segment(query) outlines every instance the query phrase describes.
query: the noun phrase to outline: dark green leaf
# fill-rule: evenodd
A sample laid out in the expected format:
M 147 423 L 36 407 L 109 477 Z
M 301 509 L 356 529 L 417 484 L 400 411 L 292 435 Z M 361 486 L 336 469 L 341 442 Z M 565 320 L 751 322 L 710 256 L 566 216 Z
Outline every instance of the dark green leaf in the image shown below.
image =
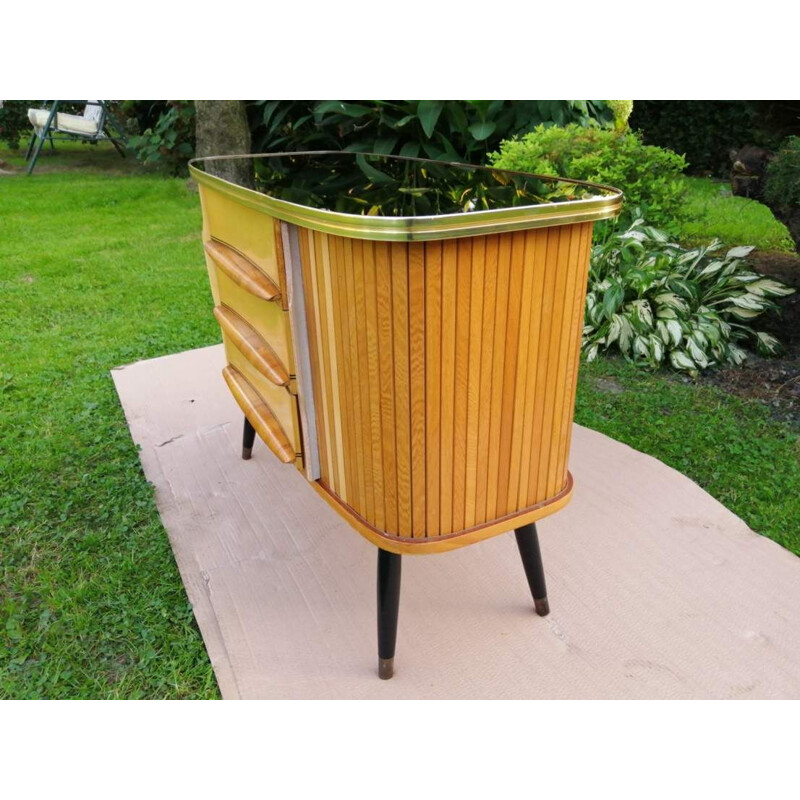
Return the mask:
M 371 165 L 366 156 L 360 154 L 356 156 L 356 161 L 363 172 L 371 181 L 377 184 L 392 183 L 396 183 L 395 179 Z
M 419 104 L 417 113 L 419 117 L 422 128 L 428 138 L 432 137 L 436 125 L 444 105 L 443 101 L 438 101 L 422 100 Z
M 482 141 L 489 137 L 493 133 L 496 128 L 495 122 L 478 122 L 469 126 L 469 130 L 473 137 L 478 141 Z
M 343 101 L 322 101 L 314 108 L 314 113 L 319 117 L 327 113 L 336 112 L 351 117 L 359 117 L 365 115 L 372 114 L 375 110 L 365 105 L 346 103 Z

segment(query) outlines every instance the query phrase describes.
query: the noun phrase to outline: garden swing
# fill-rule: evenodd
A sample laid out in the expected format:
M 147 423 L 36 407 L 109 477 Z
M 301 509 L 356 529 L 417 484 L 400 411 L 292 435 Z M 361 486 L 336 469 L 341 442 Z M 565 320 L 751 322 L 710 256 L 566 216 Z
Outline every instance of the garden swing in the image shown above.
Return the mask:
M 59 108 L 66 104 L 73 104 L 80 101 L 54 100 L 49 108 L 32 108 L 28 110 L 28 117 L 34 129 L 26 154 L 28 164 L 26 174 L 31 174 L 45 142 L 48 138 L 54 150 L 54 139 L 88 141 L 94 143 L 105 140 L 110 141 L 123 158 L 125 155 L 124 147 L 127 141 L 123 128 L 108 109 L 108 101 L 100 100 L 86 100 L 83 115 L 59 112 Z

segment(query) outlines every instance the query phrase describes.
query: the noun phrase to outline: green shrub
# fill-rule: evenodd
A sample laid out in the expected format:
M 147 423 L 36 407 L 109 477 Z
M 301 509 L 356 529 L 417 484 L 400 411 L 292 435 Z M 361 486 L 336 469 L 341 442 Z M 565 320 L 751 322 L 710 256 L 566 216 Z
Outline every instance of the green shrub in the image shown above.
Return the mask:
M 684 205 L 685 185 L 678 179 L 686 164 L 682 157 L 668 150 L 644 145 L 637 133 L 606 130 L 595 127 L 582 127 L 573 124 L 562 128 L 541 126 L 520 138 L 501 142 L 499 153 L 490 154 L 491 162 L 499 168 L 552 175 L 607 184 L 617 187 L 625 192 L 626 210 L 638 206 L 652 223 L 676 234 L 685 215 Z M 633 218 L 630 211 L 624 210 L 623 224 Z
M 6 143 L 11 150 L 19 149 L 20 139 L 29 138 L 33 130 L 27 116 L 27 108 L 40 106 L 40 101 L 21 100 L 23 101 L 5 101 L 0 108 L 0 140 Z
M 795 206 L 800 205 L 800 136 L 790 136 L 785 139 L 774 158 L 767 166 L 764 197 L 769 206 Z
M 195 149 L 195 109 L 193 101 L 168 101 L 168 107 L 160 113 L 157 121 L 153 127 L 145 129 L 141 135 L 129 137 L 129 145 L 142 163 L 161 166 L 175 175 L 185 174 L 187 161 L 193 156 Z
M 685 249 L 671 242 L 665 232 L 647 226 L 640 216 L 625 230 L 618 230 L 593 247 L 585 315 L 583 346 L 588 361 L 594 360 L 600 351 L 618 350 L 629 361 L 655 369 L 668 359 L 674 369 L 692 374 L 713 365 L 741 364 L 748 356 L 739 343 L 750 342 L 764 355 L 774 354 L 779 348 L 778 340 L 768 334 L 754 331 L 751 325 L 763 312 L 776 307 L 770 298 L 792 294 L 794 289 L 748 270 L 743 260 L 753 247 L 736 247 L 721 255 L 721 244 L 717 239 L 705 247 Z
M 628 121 L 631 115 L 634 104 L 632 100 L 609 100 L 606 101 L 614 116 L 614 128 L 620 131 L 624 131 L 628 129 L 629 125 Z
M 252 101 L 249 110 L 254 152 L 269 152 L 307 150 L 345 150 L 483 163 L 487 154 L 505 138 L 531 130 L 538 124 L 561 125 L 572 123 L 587 125 L 594 120 L 597 124 L 612 125 L 613 115 L 605 101 L 568 100 L 492 101 L 420 100 L 390 101 L 288 101 Z

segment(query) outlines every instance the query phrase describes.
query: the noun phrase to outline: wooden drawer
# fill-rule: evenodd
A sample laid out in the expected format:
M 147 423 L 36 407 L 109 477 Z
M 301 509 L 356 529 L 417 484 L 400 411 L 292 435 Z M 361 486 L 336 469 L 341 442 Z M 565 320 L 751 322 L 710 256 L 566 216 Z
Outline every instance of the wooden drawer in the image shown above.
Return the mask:
M 274 383 L 257 369 L 233 343 L 229 337 L 225 337 L 225 348 L 228 364 L 242 377 L 268 409 L 285 436 L 294 454 L 299 455 L 301 451 L 296 397 L 285 388 Z M 251 423 L 258 429 L 255 419 L 250 419 Z M 239 396 L 236 400 L 242 405 Z M 248 409 L 243 408 L 246 414 Z
M 207 187 L 201 187 L 201 193 L 207 234 L 213 239 L 233 246 L 268 275 L 277 286 L 282 287 L 284 279 L 280 237 L 276 234 L 277 228 L 274 220 L 262 212 L 241 204 L 235 200 Z
M 294 362 L 291 344 L 290 319 L 277 300 L 270 301 L 258 297 L 236 282 L 217 266 L 216 271 L 218 294 L 218 304 L 232 310 L 240 317 L 265 340 L 285 367 L 290 376 L 294 375 Z M 212 262 L 216 265 L 216 260 L 212 258 Z
M 235 367 L 228 366 L 223 369 L 223 375 L 235 399 L 249 421 L 253 426 L 260 437 L 270 449 L 276 457 L 284 463 L 290 463 L 295 460 L 296 455 L 287 436 L 271 410 L 248 381 Z
M 248 360 L 256 369 L 276 385 L 285 387 L 289 385 L 291 377 L 286 366 L 279 358 L 272 347 L 265 341 L 261 335 L 240 316 L 227 306 L 221 305 L 214 308 L 214 314 L 224 334 L 230 341 Z

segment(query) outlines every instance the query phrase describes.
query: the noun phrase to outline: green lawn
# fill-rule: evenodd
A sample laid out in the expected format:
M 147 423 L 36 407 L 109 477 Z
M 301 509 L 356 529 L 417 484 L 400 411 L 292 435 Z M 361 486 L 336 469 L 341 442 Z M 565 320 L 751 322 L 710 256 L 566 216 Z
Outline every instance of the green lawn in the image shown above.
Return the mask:
M 662 372 L 655 374 L 636 368 L 619 357 L 581 365 L 576 414 L 576 421 L 656 457 L 691 478 L 738 515 L 753 529 L 800 555 L 800 437 L 787 424 L 773 420 L 767 407 L 755 401 L 744 401 L 713 387 L 700 386 L 672 373 Z
M 0 288 L 5 304 L 0 339 L 0 631 L 0 697 L 218 697 L 218 689 L 154 504 L 152 488 L 145 480 L 108 372 L 113 366 L 218 342 L 199 238 L 201 220 L 198 201 L 181 180 L 136 175 L 109 177 L 87 169 L 0 179 Z M 800 445 L 788 426 L 771 421 L 765 407 L 736 399 L 711 388 L 699 388 L 668 375 L 640 373 L 622 362 L 606 361 L 584 368 L 579 387 L 578 421 L 655 455 L 696 480 L 759 531 L 800 554 Z
M 52 149 L 49 142 L 43 147 L 34 170 L 34 176 L 56 171 L 74 170 L 79 169 L 83 172 L 108 175 L 141 174 L 142 170 L 136 159 L 128 155 L 123 159 L 109 142 L 92 143 L 75 140 L 64 140 L 56 142 L 56 148 Z M 24 139 L 19 149 L 12 151 L 0 143 L 0 159 L 24 173 L 26 165 L 25 156 L 28 140 Z
M 686 243 L 691 245 L 706 243 L 715 237 L 730 245 L 753 245 L 760 250 L 794 253 L 794 246 L 785 226 L 775 218 L 769 208 L 756 201 L 732 195 L 729 182 L 721 182 L 706 178 L 684 177 L 688 189 L 687 206 L 693 220 L 683 225 Z
M 216 683 L 154 503 L 152 490 L 144 477 L 108 372 L 113 366 L 219 341 L 198 236 L 201 223 L 198 198 L 187 191 L 183 181 L 146 177 L 107 178 L 99 175 L 66 172 L 0 179 L 0 289 L 4 302 L 0 347 L 0 619 L 0 697 L 217 697 Z

